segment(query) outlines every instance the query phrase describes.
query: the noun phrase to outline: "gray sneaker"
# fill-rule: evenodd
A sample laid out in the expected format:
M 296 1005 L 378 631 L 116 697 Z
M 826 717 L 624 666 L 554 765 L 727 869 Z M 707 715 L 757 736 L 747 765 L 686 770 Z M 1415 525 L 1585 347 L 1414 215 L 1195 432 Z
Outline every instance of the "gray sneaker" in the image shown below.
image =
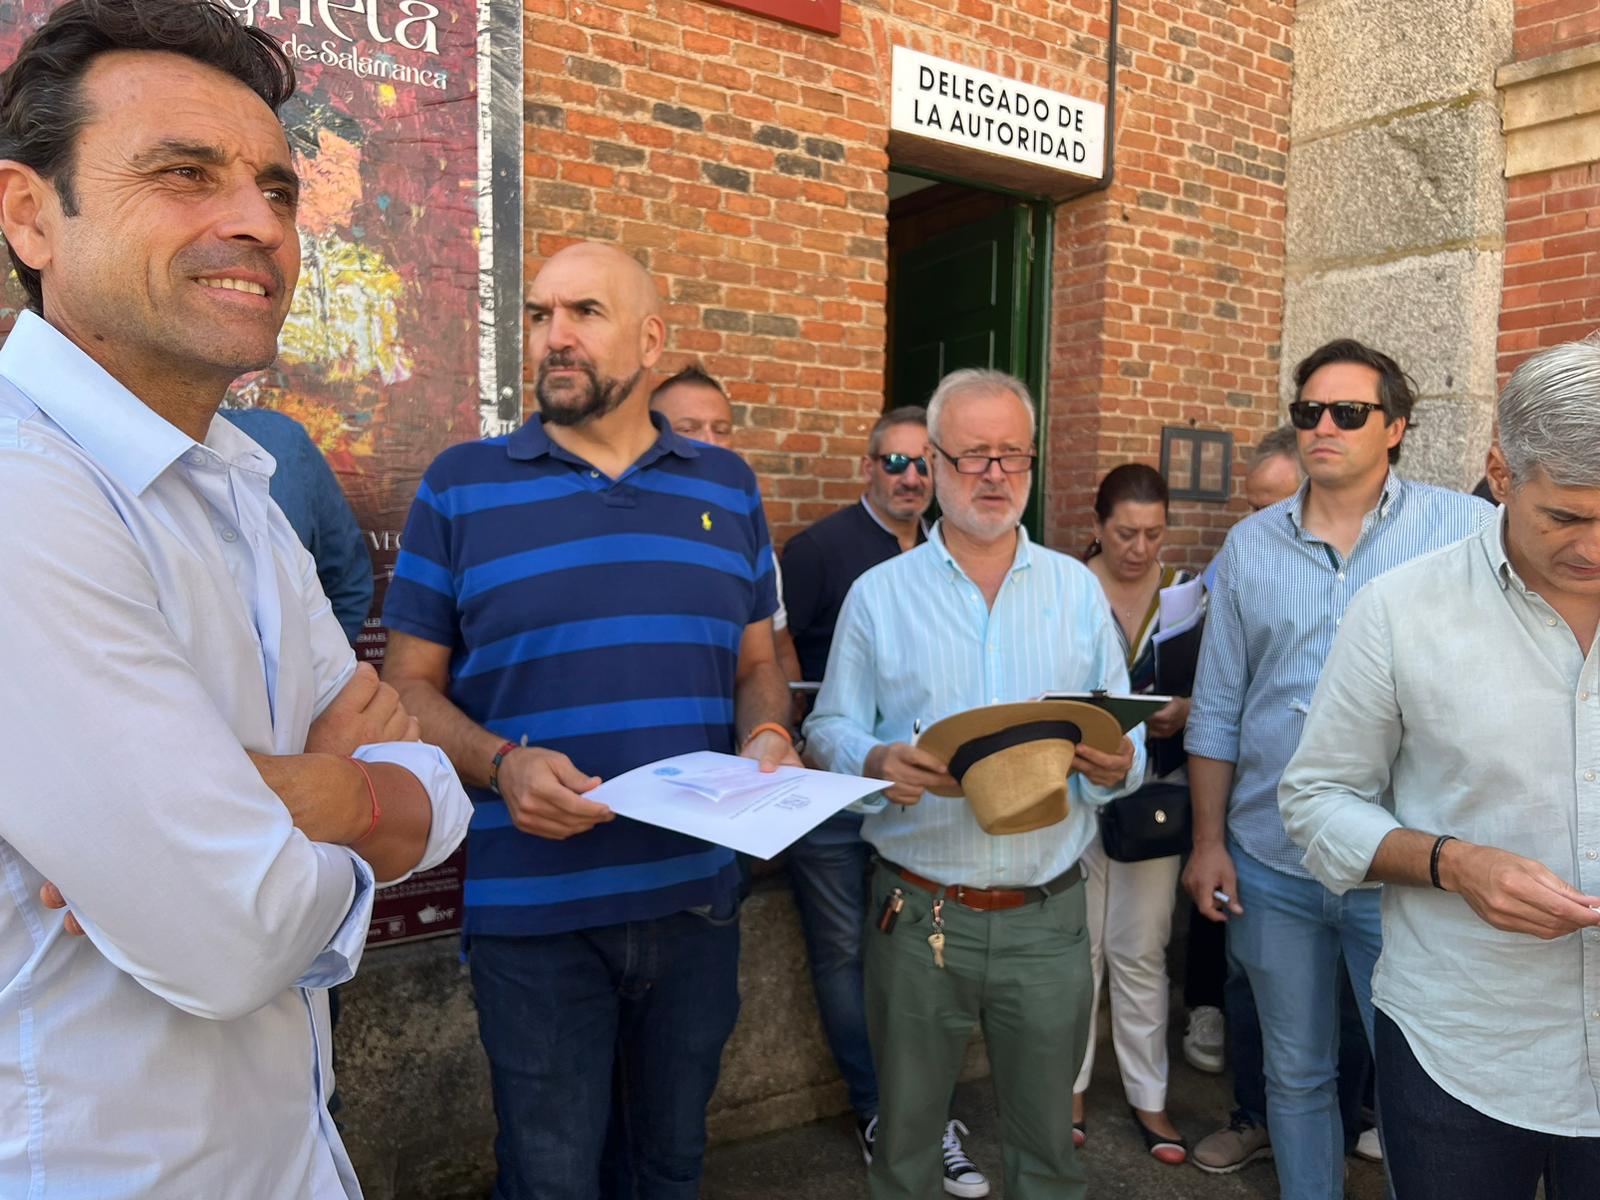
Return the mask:
M 1216 1131 L 1202 1139 L 1195 1145 L 1190 1155 L 1190 1161 L 1203 1171 L 1214 1174 L 1229 1174 L 1239 1170 L 1253 1162 L 1273 1157 L 1267 1127 L 1250 1122 L 1242 1113 L 1235 1112 L 1227 1127 Z

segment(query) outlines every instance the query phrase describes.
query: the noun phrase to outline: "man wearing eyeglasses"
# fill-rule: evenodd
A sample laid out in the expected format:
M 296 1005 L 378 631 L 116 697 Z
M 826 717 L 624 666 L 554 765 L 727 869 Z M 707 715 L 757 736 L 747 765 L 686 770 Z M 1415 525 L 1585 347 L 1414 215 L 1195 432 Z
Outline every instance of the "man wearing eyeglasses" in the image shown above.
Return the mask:
M 853 583 L 867 570 L 908 550 L 925 540 L 922 518 L 932 501 L 925 409 L 905 405 L 882 414 L 871 430 L 861 468 L 866 487 L 859 501 L 829 515 L 790 539 L 784 550 L 784 596 L 804 680 L 821 681 L 840 610 Z M 789 850 L 789 873 L 805 940 L 820 1017 L 836 1064 L 847 1087 L 863 1157 L 870 1166 L 875 1140 L 879 1090 L 868 1037 L 863 989 L 862 938 L 872 850 L 861 836 L 862 814 L 846 810 L 824 822 Z M 969 1198 L 988 1194 L 988 1182 L 974 1167 L 946 1173 L 945 1187 L 948 1193 Z M 959 1143 L 959 1128 L 950 1123 L 945 1147 L 947 1166 L 970 1165 Z
M 1371 975 L 1381 944 L 1378 890 L 1360 887 L 1336 896 L 1311 876 L 1283 827 L 1277 804 L 1278 781 L 1296 748 L 1314 689 L 1348 602 L 1365 583 L 1402 563 L 1470 536 L 1489 522 L 1495 510 L 1477 498 L 1403 479 L 1394 472 L 1415 399 L 1410 380 L 1391 357 L 1346 338 L 1325 344 L 1297 365 L 1290 414 L 1307 480 L 1293 495 L 1243 520 L 1230 531 L 1219 559 L 1185 741 L 1194 814 L 1194 849 L 1183 878 L 1203 916 L 1228 923 L 1229 951 L 1247 972 L 1262 1026 L 1269 1130 L 1283 1198 L 1337 1200 L 1344 1195 L 1342 1131 L 1335 1097 L 1339 959 L 1344 956 L 1370 1043 L 1373 1033 Z
M 872 1200 L 925 1200 L 939 1189 L 941 1158 L 935 1151 L 972 1024 L 983 1023 L 1006 1141 L 1004 1193 L 1011 1200 L 1081 1200 L 1086 1180 L 1074 1148 L 1070 1080 L 1081 1062 L 1088 1037 L 1091 985 L 1084 891 L 1078 860 L 1095 835 L 1093 811 L 1143 776 L 1142 736 L 1124 739 L 1115 754 L 1077 746 L 1065 820 L 1028 832 L 999 836 L 984 833 L 966 800 L 929 794 L 930 787 L 955 787 L 944 762 L 914 744 L 919 730 L 944 717 L 983 705 L 1030 699 L 1048 690 L 1127 689 L 1123 654 L 1099 585 L 1079 561 L 1033 544 L 1019 524 L 1034 467 L 1034 410 L 1025 385 L 1000 371 L 965 368 L 941 380 L 927 411 L 932 480 L 943 514 L 924 543 L 865 572 L 844 601 L 817 706 L 806 724 L 810 752 L 821 766 L 894 781 L 862 830 L 877 855 L 870 911 L 898 901 L 897 918 L 864 935 L 866 1005 L 880 1092 L 878 1136 L 869 1176 Z

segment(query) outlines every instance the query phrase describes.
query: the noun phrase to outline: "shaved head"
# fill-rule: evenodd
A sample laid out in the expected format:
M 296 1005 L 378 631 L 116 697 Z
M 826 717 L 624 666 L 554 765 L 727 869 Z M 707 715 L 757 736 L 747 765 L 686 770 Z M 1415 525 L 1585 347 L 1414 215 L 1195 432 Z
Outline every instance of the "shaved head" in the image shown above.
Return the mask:
M 527 305 L 530 321 L 529 356 L 535 366 L 535 393 L 544 422 L 555 425 L 579 425 L 609 414 L 637 394 L 643 404 L 642 379 L 658 359 L 666 338 L 659 295 L 647 269 L 617 246 L 588 242 L 566 247 L 547 259 L 531 283 Z

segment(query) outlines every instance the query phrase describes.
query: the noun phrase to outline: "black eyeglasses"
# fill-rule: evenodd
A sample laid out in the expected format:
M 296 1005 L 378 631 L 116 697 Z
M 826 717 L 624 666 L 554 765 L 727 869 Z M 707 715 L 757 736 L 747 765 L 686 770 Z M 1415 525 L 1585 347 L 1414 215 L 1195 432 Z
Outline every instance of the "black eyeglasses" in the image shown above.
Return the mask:
M 975 476 L 985 474 L 992 463 L 998 463 L 1004 474 L 1019 474 L 1031 470 L 1035 457 L 1033 452 L 1013 452 L 994 456 L 979 454 L 953 455 L 938 444 L 930 441 L 930 445 L 953 464 L 958 474 Z
M 881 465 L 886 474 L 897 476 L 904 473 L 908 468 L 914 468 L 918 474 L 926 478 L 929 474 L 929 467 L 925 456 L 912 457 L 901 453 L 892 453 L 873 456 Z
M 1328 403 L 1296 401 L 1289 405 L 1290 420 L 1294 427 L 1300 430 L 1312 430 L 1318 425 L 1324 410 L 1328 410 L 1336 427 L 1343 430 L 1356 430 L 1365 426 L 1373 410 L 1381 409 L 1381 405 L 1367 402 L 1344 401 Z

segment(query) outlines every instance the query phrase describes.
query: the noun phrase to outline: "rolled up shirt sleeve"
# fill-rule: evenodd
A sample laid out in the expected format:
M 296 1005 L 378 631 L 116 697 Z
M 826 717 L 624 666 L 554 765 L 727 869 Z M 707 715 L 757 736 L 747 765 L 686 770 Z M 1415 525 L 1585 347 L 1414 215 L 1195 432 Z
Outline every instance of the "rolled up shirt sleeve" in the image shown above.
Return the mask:
M 1218 555 L 1194 686 L 1190 713 L 1184 732 L 1184 748 L 1191 755 L 1229 762 L 1238 762 L 1241 726 L 1249 675 L 1248 653 L 1233 564 L 1234 540 L 1230 537 Z
M 432 807 L 432 818 L 428 838 L 422 855 L 415 867 L 404 875 L 376 884 L 381 888 L 394 886 L 417 872 L 428 870 L 442 863 L 458 846 L 465 836 L 471 813 L 471 806 L 455 770 L 442 750 L 424 742 L 395 742 L 366 745 L 358 749 L 354 757 L 365 762 L 391 764 L 405 769 L 417 779 L 429 796 Z
M 1303 866 L 1337 895 L 1366 882 L 1379 843 L 1401 825 L 1391 810 L 1391 770 L 1401 742 L 1402 718 L 1396 692 L 1390 631 L 1381 600 L 1369 585 L 1351 601 L 1318 683 L 1298 746 L 1279 783 L 1279 806 L 1289 837 L 1304 850 Z

